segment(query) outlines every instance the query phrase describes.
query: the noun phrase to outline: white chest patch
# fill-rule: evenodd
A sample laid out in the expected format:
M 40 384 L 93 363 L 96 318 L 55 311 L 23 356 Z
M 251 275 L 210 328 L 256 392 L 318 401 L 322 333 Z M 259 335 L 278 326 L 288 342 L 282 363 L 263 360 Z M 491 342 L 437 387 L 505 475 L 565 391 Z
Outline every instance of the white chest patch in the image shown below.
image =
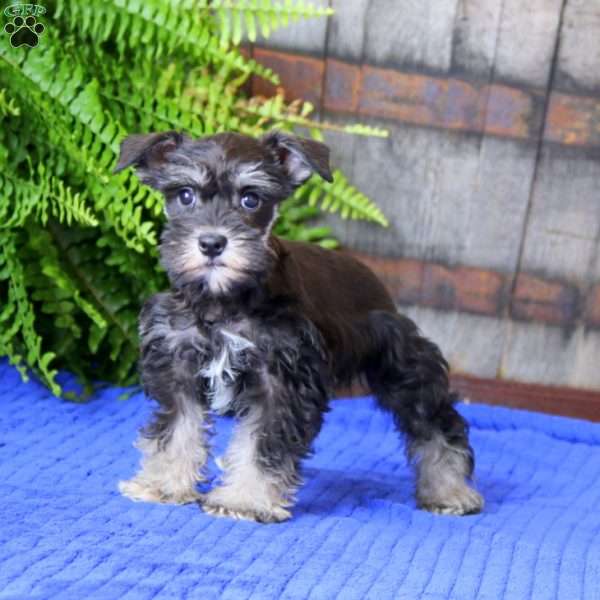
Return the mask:
M 217 412 L 222 413 L 226 411 L 233 398 L 233 385 L 238 374 L 234 365 L 239 362 L 237 358 L 240 353 L 247 349 L 255 347 L 252 342 L 243 337 L 221 329 L 220 333 L 223 339 L 223 346 L 221 352 L 201 371 L 201 375 L 207 379 L 209 384 L 209 398 L 211 408 Z

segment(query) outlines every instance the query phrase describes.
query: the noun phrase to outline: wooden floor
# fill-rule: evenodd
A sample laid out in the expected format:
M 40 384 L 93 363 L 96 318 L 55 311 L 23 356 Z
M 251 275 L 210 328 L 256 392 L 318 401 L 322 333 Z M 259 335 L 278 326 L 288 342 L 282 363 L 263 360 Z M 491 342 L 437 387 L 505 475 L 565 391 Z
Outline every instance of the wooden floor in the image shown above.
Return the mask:
M 451 377 L 451 386 L 465 401 L 510 407 L 515 408 L 600 422 L 600 392 L 583 390 L 566 387 L 542 385 L 492 379 L 487 379 L 458 374 Z M 370 393 L 366 388 L 356 385 L 351 388 L 341 389 L 337 392 L 338 397 L 358 396 Z
M 452 385 L 463 397 L 473 402 L 478 402 L 495 405 L 500 405 L 546 413 L 573 417 L 600 422 L 600 392 L 575 389 L 567 387 L 551 386 L 479 378 L 457 375 L 452 377 Z

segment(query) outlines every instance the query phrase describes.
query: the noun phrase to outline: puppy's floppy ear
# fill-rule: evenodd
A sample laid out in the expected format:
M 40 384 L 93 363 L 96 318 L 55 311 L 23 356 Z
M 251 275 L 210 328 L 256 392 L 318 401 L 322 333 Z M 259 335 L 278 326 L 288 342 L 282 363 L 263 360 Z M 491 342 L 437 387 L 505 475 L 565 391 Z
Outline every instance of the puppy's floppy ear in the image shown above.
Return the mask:
M 165 154 L 177 148 L 183 142 L 183 136 L 179 133 L 175 131 L 167 131 L 167 132 L 144 134 L 134 134 L 130 135 L 122 141 L 120 152 L 119 161 L 113 172 L 117 173 L 132 165 L 138 167 L 155 166 L 165 160 Z
M 270 149 L 291 178 L 294 185 L 298 186 L 305 182 L 315 172 L 328 182 L 333 182 L 329 161 L 329 149 L 325 144 L 309 139 L 277 131 L 273 131 L 262 137 L 261 142 Z

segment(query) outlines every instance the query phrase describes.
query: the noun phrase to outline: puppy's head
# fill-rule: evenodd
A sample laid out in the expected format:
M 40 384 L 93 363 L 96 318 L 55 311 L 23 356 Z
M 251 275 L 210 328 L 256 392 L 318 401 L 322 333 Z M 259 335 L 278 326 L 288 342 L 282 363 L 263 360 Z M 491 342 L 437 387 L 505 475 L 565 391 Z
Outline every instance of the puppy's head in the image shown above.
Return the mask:
M 269 239 L 271 228 L 277 216 L 277 205 L 315 172 L 330 182 L 329 149 L 321 143 L 278 132 L 272 132 L 259 139 L 232 133 L 225 133 L 195 140 L 176 132 L 131 135 L 123 141 L 116 172 L 133 165 L 141 181 L 162 192 L 165 197 L 168 222 L 161 238 L 161 260 L 174 286 L 197 285 L 205 292 L 215 295 L 227 295 L 237 288 L 255 284 L 267 273 L 272 261 Z

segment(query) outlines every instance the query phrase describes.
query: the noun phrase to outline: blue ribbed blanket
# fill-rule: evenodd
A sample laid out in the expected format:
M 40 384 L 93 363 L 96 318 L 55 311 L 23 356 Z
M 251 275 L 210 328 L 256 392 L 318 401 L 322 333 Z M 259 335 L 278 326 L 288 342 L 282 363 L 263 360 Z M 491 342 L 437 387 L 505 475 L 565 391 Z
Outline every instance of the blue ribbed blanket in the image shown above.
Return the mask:
M 134 503 L 118 494 L 117 481 L 135 474 L 139 457 L 132 445 L 138 427 L 146 421 L 151 406 L 141 393 L 120 401 L 121 390 L 108 387 L 87 404 L 78 405 L 52 398 L 38 382 L 22 383 L 16 371 L 0 361 L 0 598 L 65 600 L 178 598 L 209 599 L 386 599 L 595 600 L 600 598 L 600 424 L 477 405 L 461 405 L 460 410 L 469 419 L 477 458 L 477 483 L 487 502 L 484 514 L 465 517 L 436 516 L 416 509 L 412 493 L 413 479 L 389 416 L 374 409 L 371 398 L 336 401 L 317 440 L 315 456 L 305 463 L 305 482 L 292 520 L 276 526 L 211 518 L 194 506 L 168 506 Z M 217 424 L 216 449 L 222 451 L 232 423 L 224 418 Z

